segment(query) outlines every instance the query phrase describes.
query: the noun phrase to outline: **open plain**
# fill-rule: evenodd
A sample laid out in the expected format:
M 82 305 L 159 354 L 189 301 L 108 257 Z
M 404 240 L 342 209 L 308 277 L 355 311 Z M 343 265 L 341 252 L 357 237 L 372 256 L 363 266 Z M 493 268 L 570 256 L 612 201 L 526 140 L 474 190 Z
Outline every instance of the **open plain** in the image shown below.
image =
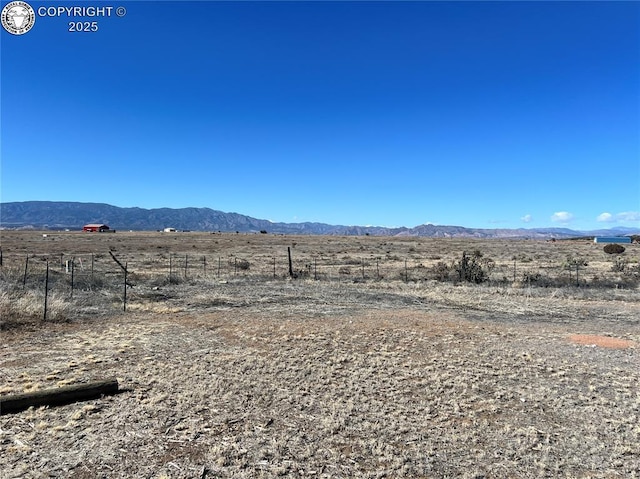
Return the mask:
M 609 255 L 589 240 L 543 241 L 495 239 L 285 236 L 266 234 L 120 232 L 112 233 L 1 231 L 2 263 L 0 274 L 0 396 L 117 377 L 121 393 L 58 407 L 42 407 L 0 416 L 0 469 L 2 478 L 257 478 L 261 477 L 388 478 L 627 478 L 640 477 L 640 269 L 640 245 L 627 245 L 623 255 Z M 481 282 L 463 280 L 461 274 L 463 251 L 482 272 Z M 42 318 L 46 265 L 49 269 L 47 321 Z

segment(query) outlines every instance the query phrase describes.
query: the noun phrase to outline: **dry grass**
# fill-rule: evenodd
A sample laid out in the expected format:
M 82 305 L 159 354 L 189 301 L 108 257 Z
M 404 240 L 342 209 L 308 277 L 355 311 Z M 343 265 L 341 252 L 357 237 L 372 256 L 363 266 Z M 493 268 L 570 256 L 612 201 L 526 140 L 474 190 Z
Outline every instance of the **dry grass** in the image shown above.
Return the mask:
M 27 324 L 38 324 L 43 321 L 44 313 L 44 292 L 31 290 L 21 291 L 10 289 L 0 283 L 0 330 L 16 327 L 21 327 Z M 66 321 L 69 315 L 71 305 L 67 298 L 59 293 L 53 292 L 47 299 L 47 317 L 48 321 Z
M 0 417 L 0 469 L 7 478 L 67 477 L 72 478 L 201 478 L 288 477 L 362 478 L 389 477 L 467 478 L 558 477 L 640 477 L 640 365 L 637 346 L 640 340 L 640 294 L 637 289 L 514 286 L 498 281 L 482 285 L 467 285 L 423 279 L 369 278 L 362 282 L 332 274 L 321 280 L 273 278 L 266 261 L 283 240 L 269 235 L 196 235 L 187 237 L 201 254 L 215 239 L 224 258 L 243 257 L 251 262 L 249 273 L 203 276 L 171 281 L 136 274 L 127 314 L 119 313 L 119 296 L 107 286 L 77 291 L 66 312 L 67 322 L 34 323 L 28 328 L 10 328 L 0 332 L 0 395 L 116 376 L 126 393 L 56 408 L 40 408 Z M 480 243 L 453 240 L 434 252 L 434 244 L 414 239 L 360 238 L 296 238 L 295 258 L 322 258 L 325 268 L 334 255 L 357 272 L 357 261 L 380 247 L 402 258 L 384 263 L 385 271 L 402 271 L 405 253 L 424 263 L 455 259 L 461 247 L 471 252 Z M 522 242 L 499 246 L 485 241 L 480 248 L 498 261 L 520 249 L 537 269 L 554 260 L 554 244 Z M 160 239 L 150 234 L 136 251 L 133 240 L 120 255 L 152 265 Z M 117 235 L 74 235 L 73 241 L 96 240 L 94 254 Z M 573 254 L 589 253 L 592 265 L 599 253 L 583 243 Z M 11 286 L 1 308 L 11 308 Z M 5 258 L 12 254 L 2 232 Z M 546 259 L 535 259 L 537 246 Z M 162 240 L 172 246 L 173 235 Z

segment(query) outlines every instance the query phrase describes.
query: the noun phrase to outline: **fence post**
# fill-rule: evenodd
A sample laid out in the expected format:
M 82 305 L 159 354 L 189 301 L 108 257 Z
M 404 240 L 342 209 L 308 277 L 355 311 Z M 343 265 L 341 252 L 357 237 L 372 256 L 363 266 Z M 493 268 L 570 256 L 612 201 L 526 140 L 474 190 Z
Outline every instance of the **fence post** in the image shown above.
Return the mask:
M 206 256 L 203 256 L 203 276 L 206 277 Z
M 237 257 L 234 257 L 234 275 L 237 275 Z
M 220 277 L 221 267 L 221 258 L 219 255 L 218 262 L 218 267 L 217 274 L 218 278 Z
M 0 266 L 4 265 L 3 264 L 2 249 L 1 247 L 0 249 Z
M 91 286 L 93 289 L 94 283 L 94 255 L 92 252 L 91 257 Z
M 273 260 L 273 277 L 276 278 L 276 259 L 274 255 Z
M 318 281 L 317 272 L 317 258 L 314 257 L 314 280 Z
M 407 266 L 407 262 L 406 258 L 404 262 L 405 272 L 405 282 L 408 282 L 408 273 Z
M 28 255 L 27 255 L 25 263 L 25 266 L 23 278 L 23 289 L 26 287 L 26 283 L 28 267 L 29 258 Z
M 44 306 L 43 321 L 47 321 L 47 313 L 48 293 L 49 271 L 49 263 L 47 259 L 46 266 L 45 283 L 44 302 Z
M 126 312 L 127 298 L 127 277 L 128 267 L 127 269 L 128 264 L 129 263 L 125 262 L 124 273 L 124 290 L 123 307 L 123 311 Z
M 72 257 L 71 264 L 71 290 L 70 297 L 73 298 L 74 288 L 74 279 L 75 263 L 75 259 L 76 258 Z
M 188 255 L 189 254 L 185 255 L 185 261 L 184 272 L 184 276 L 185 280 L 187 278 L 188 264 Z
M 172 277 L 172 254 L 170 254 L 169 259 L 169 283 L 171 283 Z
M 362 277 L 364 281 L 365 278 L 365 266 L 364 257 L 361 261 L 362 265 Z
M 292 265 L 292 260 L 290 247 L 287 248 L 288 252 L 288 256 L 289 272 L 290 277 L 294 277 Z

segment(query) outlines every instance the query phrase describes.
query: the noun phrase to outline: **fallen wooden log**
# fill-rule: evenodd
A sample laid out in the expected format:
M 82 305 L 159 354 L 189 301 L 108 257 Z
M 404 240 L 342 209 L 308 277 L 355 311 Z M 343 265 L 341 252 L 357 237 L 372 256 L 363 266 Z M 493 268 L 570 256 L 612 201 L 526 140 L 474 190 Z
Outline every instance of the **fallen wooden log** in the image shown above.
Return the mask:
M 67 404 L 75 402 L 99 398 L 102 395 L 118 393 L 118 383 L 116 379 L 112 379 L 67 386 L 54 389 L 43 390 L 26 393 L 4 396 L 0 396 L 0 415 L 18 412 L 33 406 L 35 407 L 48 405 L 50 406 Z

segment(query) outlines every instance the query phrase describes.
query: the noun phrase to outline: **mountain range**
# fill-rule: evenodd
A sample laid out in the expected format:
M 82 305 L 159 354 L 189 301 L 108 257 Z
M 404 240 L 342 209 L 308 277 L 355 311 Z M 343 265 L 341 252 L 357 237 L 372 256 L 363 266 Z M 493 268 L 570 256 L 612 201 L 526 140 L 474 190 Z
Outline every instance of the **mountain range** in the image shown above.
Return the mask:
M 263 232 L 283 234 L 345 235 L 448 237 L 507 238 L 566 238 L 583 236 L 640 234 L 640 229 L 623 227 L 589 231 L 579 231 L 566 228 L 501 229 L 468 228 L 460 226 L 446 226 L 427 224 L 411 227 L 346 226 L 311 222 L 295 223 L 279 223 L 235 213 L 228 213 L 208 208 L 167 208 L 147 209 L 135 207 L 124 208 L 101 203 L 38 201 L 0 203 L 0 229 L 13 229 L 78 230 L 88 223 L 104 223 L 117 230 L 160 230 L 170 227 L 178 230 L 224 232 Z

